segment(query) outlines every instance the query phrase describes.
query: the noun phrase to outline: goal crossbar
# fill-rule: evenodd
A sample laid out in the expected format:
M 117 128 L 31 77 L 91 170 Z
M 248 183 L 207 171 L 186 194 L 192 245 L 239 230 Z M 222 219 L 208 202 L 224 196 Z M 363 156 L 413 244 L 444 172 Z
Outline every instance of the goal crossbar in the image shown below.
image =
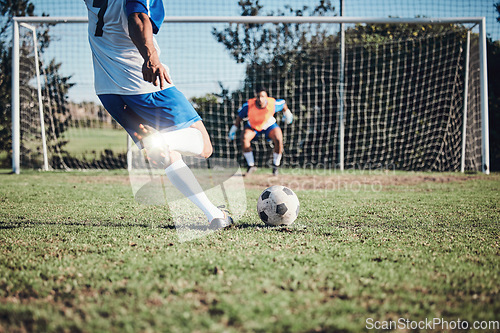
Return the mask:
M 170 16 L 165 18 L 163 22 L 180 23 L 255 23 L 253 24 L 266 23 L 335 23 L 354 24 L 358 23 L 377 24 L 439 24 L 456 23 L 479 24 L 483 21 L 484 17 L 457 17 L 435 18 L 384 18 L 362 17 L 352 17 L 338 16 L 334 17 L 328 16 L 315 17 L 299 16 Z M 84 16 L 80 17 L 34 17 L 14 17 L 13 20 L 17 22 L 36 23 L 88 23 L 88 18 Z
M 305 23 L 356 24 L 447 24 L 451 23 L 466 24 L 473 24 L 479 27 L 480 83 L 482 150 L 482 173 L 490 174 L 489 147 L 488 103 L 487 75 L 486 24 L 486 17 L 457 17 L 435 18 L 384 18 L 362 17 L 346 17 L 342 16 L 332 17 L 277 16 L 241 16 L 237 17 L 229 16 L 171 16 L 164 19 L 165 23 L 217 23 L 254 24 Z M 20 173 L 20 105 L 19 100 L 20 96 L 19 77 L 19 24 L 24 23 L 54 24 L 59 23 L 88 23 L 88 17 L 52 17 L 13 17 L 13 36 L 12 69 L 13 76 L 12 84 L 12 171 L 16 174 Z

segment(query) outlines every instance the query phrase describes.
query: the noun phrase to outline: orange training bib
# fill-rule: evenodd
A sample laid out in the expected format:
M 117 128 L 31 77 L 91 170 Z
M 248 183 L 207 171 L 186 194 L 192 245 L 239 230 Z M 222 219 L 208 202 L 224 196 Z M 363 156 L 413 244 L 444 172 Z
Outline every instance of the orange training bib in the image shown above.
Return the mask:
M 248 119 L 252 128 L 258 131 L 262 131 L 262 126 L 274 115 L 275 111 L 275 102 L 276 102 L 274 98 L 268 97 L 267 100 L 267 104 L 265 108 L 261 109 L 257 107 L 256 102 L 256 98 L 251 98 L 253 99 L 248 100 Z

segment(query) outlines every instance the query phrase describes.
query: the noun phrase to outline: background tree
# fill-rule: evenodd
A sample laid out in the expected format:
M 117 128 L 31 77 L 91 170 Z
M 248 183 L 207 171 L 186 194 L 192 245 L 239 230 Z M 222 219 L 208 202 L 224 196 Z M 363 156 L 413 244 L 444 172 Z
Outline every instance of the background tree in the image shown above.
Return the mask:
M 404 136 L 400 119 L 405 119 L 408 128 L 419 128 L 423 123 L 412 114 L 428 112 L 428 96 L 424 91 L 443 91 L 443 86 L 453 85 L 452 79 L 446 82 L 442 79 L 439 67 L 429 68 L 420 64 L 423 60 L 413 55 L 437 48 L 452 50 L 447 56 L 455 58 L 454 77 L 463 77 L 466 28 L 459 25 L 448 24 L 444 25 L 385 24 L 381 25 L 357 25 L 346 30 L 346 46 L 350 57 L 346 69 L 346 77 L 352 78 L 346 81 L 345 92 L 366 92 L 355 96 L 357 105 L 363 106 L 367 110 L 377 110 L 374 121 L 367 121 L 366 116 L 355 110 L 347 103 L 345 113 L 351 115 L 346 121 L 346 126 L 357 130 L 346 134 L 346 152 L 355 152 L 356 156 L 346 154 L 346 163 L 391 163 L 402 169 L 445 170 L 450 160 L 457 160 L 457 141 L 443 149 L 441 141 L 427 138 L 423 131 L 416 133 L 418 141 L 427 142 L 425 147 Z M 326 25 L 308 24 L 229 24 L 225 29 L 213 30 L 214 37 L 225 47 L 236 62 L 246 63 L 246 75 L 243 88 L 226 95 L 221 102 L 231 105 L 236 103 L 236 107 L 252 96 L 255 85 L 265 83 L 270 88 L 271 94 L 278 92 L 299 116 L 286 136 L 294 136 L 289 140 L 299 144 L 286 147 L 287 155 L 297 164 L 337 163 L 337 145 L 333 143 L 337 135 L 338 104 L 334 101 L 338 95 L 339 80 L 338 63 L 339 38 L 336 31 Z M 295 9 L 288 7 L 281 11 L 265 13 L 259 1 L 239 1 L 242 16 L 271 15 L 335 15 L 335 10 L 329 1 L 319 1 L 316 7 Z M 446 124 L 456 116 L 449 111 L 458 108 L 463 98 L 452 86 L 453 95 L 451 103 L 444 97 L 432 105 L 433 118 L 443 127 L 437 130 L 447 132 Z M 405 73 L 409 68 L 417 69 L 411 79 L 419 81 L 420 91 L 415 91 L 409 80 L 400 80 L 392 73 Z M 371 145 L 361 147 L 359 137 L 367 133 L 385 133 L 373 139 Z M 411 96 L 415 106 L 410 110 L 400 108 L 402 96 Z M 365 59 L 376 59 L 368 71 L 348 64 L 364 64 Z M 388 83 L 399 92 L 389 96 L 384 85 Z M 447 142 L 460 140 L 459 136 L 444 138 Z M 375 150 L 380 146 L 389 148 L 381 153 Z M 265 164 L 269 156 L 264 156 L 258 163 Z M 392 128 L 379 128 L 382 124 L 391 124 Z M 219 108 L 214 101 L 212 109 Z
M 286 96 L 299 96 L 302 92 L 297 90 L 304 85 L 300 82 L 305 77 L 300 71 L 305 68 L 302 64 L 308 56 L 307 47 L 308 43 L 322 43 L 330 33 L 324 26 L 317 24 L 305 24 L 281 23 L 279 24 L 229 24 L 225 29 L 219 30 L 214 28 L 212 32 L 217 41 L 224 45 L 236 62 L 246 64 L 246 72 L 243 89 L 221 95 L 221 103 L 218 107 L 222 109 L 227 108 L 235 111 L 249 98 L 253 97 L 255 86 L 264 83 L 268 87 L 271 94 L 280 93 L 276 98 L 289 98 Z M 304 6 L 298 9 L 287 6 L 280 10 L 265 12 L 259 1 L 246 0 L 248 1 L 239 1 L 242 16 L 255 16 L 259 15 L 276 16 L 314 16 L 335 15 L 335 10 L 330 1 L 320 0 L 315 7 Z M 258 142 L 256 150 L 261 150 L 267 153 L 256 155 L 257 163 L 263 165 L 269 158 L 270 150 L 262 148 L 266 142 Z M 242 156 L 238 153 L 239 145 L 234 143 L 236 149 L 232 149 L 225 157 L 230 157 L 234 153 L 238 157 Z M 298 135 L 306 136 L 307 126 L 297 126 Z M 233 123 L 233 114 L 228 115 L 227 123 Z M 224 142 L 217 142 L 213 145 L 220 144 L 224 146 Z M 295 155 L 301 155 L 296 152 L 289 152 Z M 287 99 L 289 106 L 291 101 Z
M 34 11 L 34 6 L 30 1 L 24 0 L 0 0 L 0 13 L 2 16 L 0 20 L 1 27 L 0 28 L 0 154 L 9 155 L 8 160 L 3 160 L 2 166 L 7 166 L 7 163 L 10 162 L 10 154 L 5 154 L 10 151 L 12 142 L 11 139 L 11 114 L 10 110 L 11 96 L 11 69 L 12 65 L 11 61 L 12 57 L 11 36 L 12 16 L 32 16 Z

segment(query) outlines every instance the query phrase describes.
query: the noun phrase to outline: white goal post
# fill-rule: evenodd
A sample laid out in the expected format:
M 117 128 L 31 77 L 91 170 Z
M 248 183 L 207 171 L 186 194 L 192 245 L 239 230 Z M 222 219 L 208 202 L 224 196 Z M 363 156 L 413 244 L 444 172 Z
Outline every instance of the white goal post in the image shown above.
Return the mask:
M 166 17 L 164 22 L 171 23 L 223 23 L 246 24 L 278 24 L 282 23 L 289 24 L 299 23 L 320 24 L 455 24 L 472 24 L 479 27 L 479 41 L 478 46 L 479 60 L 480 104 L 481 138 L 481 170 L 486 174 L 490 173 L 489 156 L 488 101 L 487 72 L 486 33 L 486 22 L 484 17 L 440 18 L 381 18 L 359 17 L 320 17 L 258 16 L 236 17 L 221 16 L 213 17 L 207 16 L 183 17 Z M 23 24 L 87 23 L 87 17 L 13 17 L 12 84 L 12 172 L 19 174 L 21 169 L 20 156 L 20 77 L 20 37 L 19 27 Z M 342 146 L 339 150 L 342 155 L 337 159 L 343 162 L 344 146 L 343 131 L 339 131 L 343 136 L 338 140 Z M 340 88 L 338 98 L 344 104 L 344 90 Z M 467 120 L 467 103 L 464 104 L 463 117 Z M 459 170 L 464 171 L 464 150 L 461 157 L 463 163 Z M 344 162 L 336 166 L 344 169 Z M 47 157 L 44 156 L 45 170 Z M 344 126 L 343 122 L 334 126 Z M 467 102 L 467 90 L 464 97 Z M 465 146 L 465 137 L 461 145 Z M 43 117 L 43 109 L 39 115 Z M 45 147 L 43 155 L 47 155 Z M 344 77 L 342 72 L 340 78 Z M 43 142 L 44 147 L 47 143 Z M 43 119 L 41 121 L 43 126 Z

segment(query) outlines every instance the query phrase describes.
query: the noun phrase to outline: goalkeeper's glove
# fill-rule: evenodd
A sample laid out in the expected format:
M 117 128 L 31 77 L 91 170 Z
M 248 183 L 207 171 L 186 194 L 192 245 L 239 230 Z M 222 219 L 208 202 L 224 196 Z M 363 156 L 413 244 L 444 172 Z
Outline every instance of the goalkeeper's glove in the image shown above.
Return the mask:
M 234 140 L 236 136 L 237 126 L 233 125 L 232 126 L 228 134 L 228 140 L 230 141 Z
M 283 121 L 287 124 L 289 125 L 290 124 L 293 122 L 293 116 L 292 112 L 288 109 L 287 110 L 283 112 Z

